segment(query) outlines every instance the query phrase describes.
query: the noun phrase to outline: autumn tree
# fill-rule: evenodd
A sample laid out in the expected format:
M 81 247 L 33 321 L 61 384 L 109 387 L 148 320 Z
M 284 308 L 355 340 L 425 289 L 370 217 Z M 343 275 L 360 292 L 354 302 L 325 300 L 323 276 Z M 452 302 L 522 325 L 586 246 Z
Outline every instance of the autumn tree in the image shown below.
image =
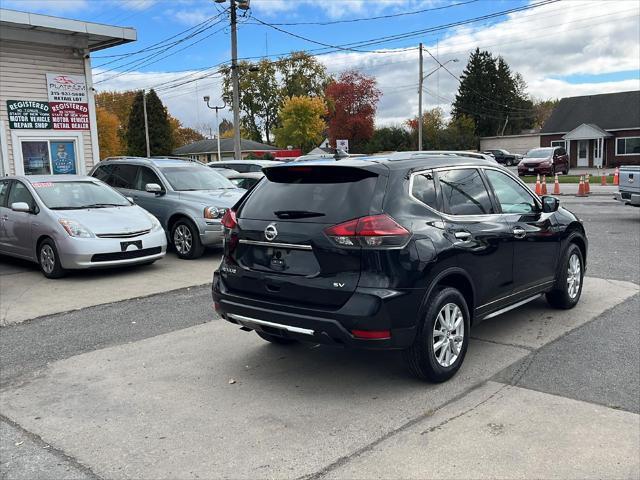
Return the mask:
M 533 102 L 533 108 L 535 117 L 534 122 L 533 128 L 542 128 L 544 124 L 550 116 L 553 111 L 560 101 L 557 99 L 550 99 L 548 100 L 539 100 Z
M 120 122 L 117 115 L 107 110 L 103 107 L 96 107 L 96 114 L 100 155 L 103 158 L 122 155 L 125 153 L 118 130 L 119 130 Z
M 349 70 L 342 73 L 337 80 L 330 82 L 327 87 L 325 93 L 329 108 L 328 129 L 330 143 L 334 146 L 337 139 L 347 139 L 350 143 L 350 151 L 356 153 L 363 151 L 367 142 L 371 139 L 374 132 L 374 120 L 378 102 L 382 92 L 377 88 L 375 78 L 367 76 L 355 70 Z
M 149 135 L 150 155 L 169 155 L 172 150 L 171 128 L 169 122 L 168 114 L 166 109 L 153 89 L 146 94 L 147 114 Z M 144 92 L 139 90 L 134 99 L 129 117 L 127 132 L 127 140 L 128 154 L 136 156 L 146 156 L 145 126 L 143 106 Z
M 276 138 L 276 144 L 281 147 L 285 148 L 290 145 L 301 148 L 303 152 L 307 152 L 313 148 L 322 140 L 324 132 L 326 128 L 326 124 L 323 118 L 327 114 L 327 109 L 324 100 L 318 97 L 302 96 L 295 96 L 286 99 L 279 112 L 281 126 L 275 130 Z
M 95 98 L 96 108 L 101 108 L 115 115 L 118 121 L 116 127 L 121 146 L 126 150 L 126 140 L 127 136 L 126 132 L 128 125 L 131 108 L 137 91 L 125 91 L 121 92 L 113 91 L 104 91 L 96 94 Z
M 197 141 L 205 139 L 204 135 L 195 129 L 183 126 L 181 122 L 176 118 L 169 114 L 168 115 L 168 120 L 171 132 L 172 150 L 181 146 L 196 142 Z

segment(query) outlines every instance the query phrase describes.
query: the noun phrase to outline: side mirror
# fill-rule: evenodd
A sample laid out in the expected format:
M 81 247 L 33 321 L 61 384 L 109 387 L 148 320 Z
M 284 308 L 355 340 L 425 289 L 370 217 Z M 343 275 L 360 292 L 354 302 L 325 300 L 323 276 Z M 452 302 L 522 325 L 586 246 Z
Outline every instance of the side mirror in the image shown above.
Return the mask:
M 158 195 L 162 193 L 162 187 L 159 185 L 155 183 L 149 183 L 145 185 L 145 191 L 151 193 Z
M 28 204 L 29 203 L 23 202 L 15 202 L 10 205 L 11 210 L 18 212 L 30 213 L 32 210 Z
M 559 200 L 555 197 L 551 196 L 544 196 L 541 198 L 542 202 L 542 211 L 545 213 L 551 213 L 557 211 L 559 207 Z

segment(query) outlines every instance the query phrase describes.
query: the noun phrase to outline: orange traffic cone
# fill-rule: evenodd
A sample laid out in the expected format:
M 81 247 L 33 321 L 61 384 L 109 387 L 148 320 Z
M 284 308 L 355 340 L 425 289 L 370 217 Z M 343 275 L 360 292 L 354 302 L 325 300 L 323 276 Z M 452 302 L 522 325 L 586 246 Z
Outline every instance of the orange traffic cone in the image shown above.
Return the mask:
M 580 178 L 577 196 L 580 197 L 585 197 L 586 195 L 585 193 L 584 178 L 582 175 Z
M 541 186 L 541 195 L 547 195 L 546 174 L 545 176 L 544 174 Z
M 535 187 L 535 193 L 538 195 L 542 194 L 541 193 L 541 189 L 540 176 L 538 173 Z
M 590 174 L 586 173 L 588 174 L 585 174 L 585 179 L 584 186 L 585 194 L 590 194 Z
M 607 184 L 607 179 L 605 174 L 602 174 L 601 179 L 601 184 L 602 186 L 606 186 Z
M 613 184 L 614 185 L 619 185 L 619 167 L 616 167 L 614 175 Z
M 553 195 L 560 195 L 560 186 L 558 176 L 558 174 L 555 174 L 554 187 Z

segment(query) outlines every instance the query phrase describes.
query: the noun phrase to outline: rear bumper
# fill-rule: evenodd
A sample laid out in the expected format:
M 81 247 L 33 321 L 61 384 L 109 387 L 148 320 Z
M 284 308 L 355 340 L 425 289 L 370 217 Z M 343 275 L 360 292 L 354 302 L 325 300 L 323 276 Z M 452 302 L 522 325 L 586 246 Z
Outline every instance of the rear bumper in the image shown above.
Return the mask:
M 249 329 L 307 342 L 367 349 L 403 349 L 412 345 L 415 335 L 418 310 L 424 292 L 415 290 L 401 292 L 387 289 L 357 288 L 352 297 L 340 308 L 333 311 L 287 305 L 248 297 L 229 292 L 220 276 L 215 272 L 212 286 L 212 295 L 217 312 L 221 317 L 230 322 Z M 390 337 L 383 339 L 360 339 L 352 335 L 351 330 L 390 330 Z M 414 315 L 408 316 L 398 312 L 414 311 Z
M 636 206 L 640 206 L 640 194 L 637 194 L 629 192 L 616 192 L 614 195 L 614 199 L 621 202 L 625 204 Z

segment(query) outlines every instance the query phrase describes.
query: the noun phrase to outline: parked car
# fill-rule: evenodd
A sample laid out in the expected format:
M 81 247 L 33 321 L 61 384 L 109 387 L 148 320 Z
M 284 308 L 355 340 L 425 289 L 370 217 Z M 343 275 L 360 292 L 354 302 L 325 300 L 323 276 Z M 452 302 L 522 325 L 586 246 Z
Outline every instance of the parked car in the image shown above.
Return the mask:
M 518 176 L 541 174 L 539 175 L 554 175 L 557 173 L 568 174 L 570 166 L 569 161 L 569 157 L 565 149 L 561 147 L 542 147 L 529 150 L 518 166 Z
M 207 166 L 215 169 L 231 169 L 240 173 L 255 172 L 260 172 L 263 167 L 279 165 L 283 162 L 278 161 L 264 160 L 229 160 L 227 161 L 211 162 L 207 164 Z
M 619 169 L 619 191 L 615 194 L 614 198 L 619 201 L 627 205 L 640 206 L 640 166 L 621 166 Z
M 508 166 L 516 165 L 522 160 L 523 156 L 518 154 L 511 153 L 506 150 L 502 149 L 492 149 L 490 150 L 485 150 L 483 153 L 492 155 L 498 163 Z
M 444 381 L 456 373 L 466 355 L 471 329 L 484 319 L 494 317 L 544 295 L 551 306 L 566 309 L 574 307 L 580 299 L 587 254 L 587 239 L 582 223 L 552 196 L 537 197 L 522 181 L 492 161 L 440 156 L 414 158 L 397 156 L 392 160 L 382 158 L 313 164 L 288 164 L 264 169 L 266 177 L 224 216 L 225 239 L 224 256 L 211 284 L 214 307 L 224 319 L 273 343 L 289 344 L 297 340 L 359 348 L 403 350 L 410 370 L 421 379 Z
M 46 175 L 42 176 L 15 176 L 0 179 L 0 253 L 38 263 L 43 274 L 49 278 L 63 277 L 67 270 L 110 267 L 133 264 L 151 264 L 165 255 L 167 243 L 163 230 L 157 219 L 119 193 L 95 178 L 71 175 Z
M 157 217 L 180 258 L 191 259 L 201 256 L 207 246 L 221 246 L 223 237 L 221 218 L 226 210 L 235 204 L 245 191 L 236 187 L 222 175 L 211 169 L 198 163 L 171 159 L 152 159 L 131 157 L 112 160 L 104 160 L 93 168 L 91 175 L 114 187 L 124 195 L 132 198 L 136 203 Z
M 232 174 L 227 177 L 233 184 L 240 188 L 247 190 L 251 188 L 261 180 L 265 175 L 261 172 L 249 172 L 247 173 L 238 173 Z

